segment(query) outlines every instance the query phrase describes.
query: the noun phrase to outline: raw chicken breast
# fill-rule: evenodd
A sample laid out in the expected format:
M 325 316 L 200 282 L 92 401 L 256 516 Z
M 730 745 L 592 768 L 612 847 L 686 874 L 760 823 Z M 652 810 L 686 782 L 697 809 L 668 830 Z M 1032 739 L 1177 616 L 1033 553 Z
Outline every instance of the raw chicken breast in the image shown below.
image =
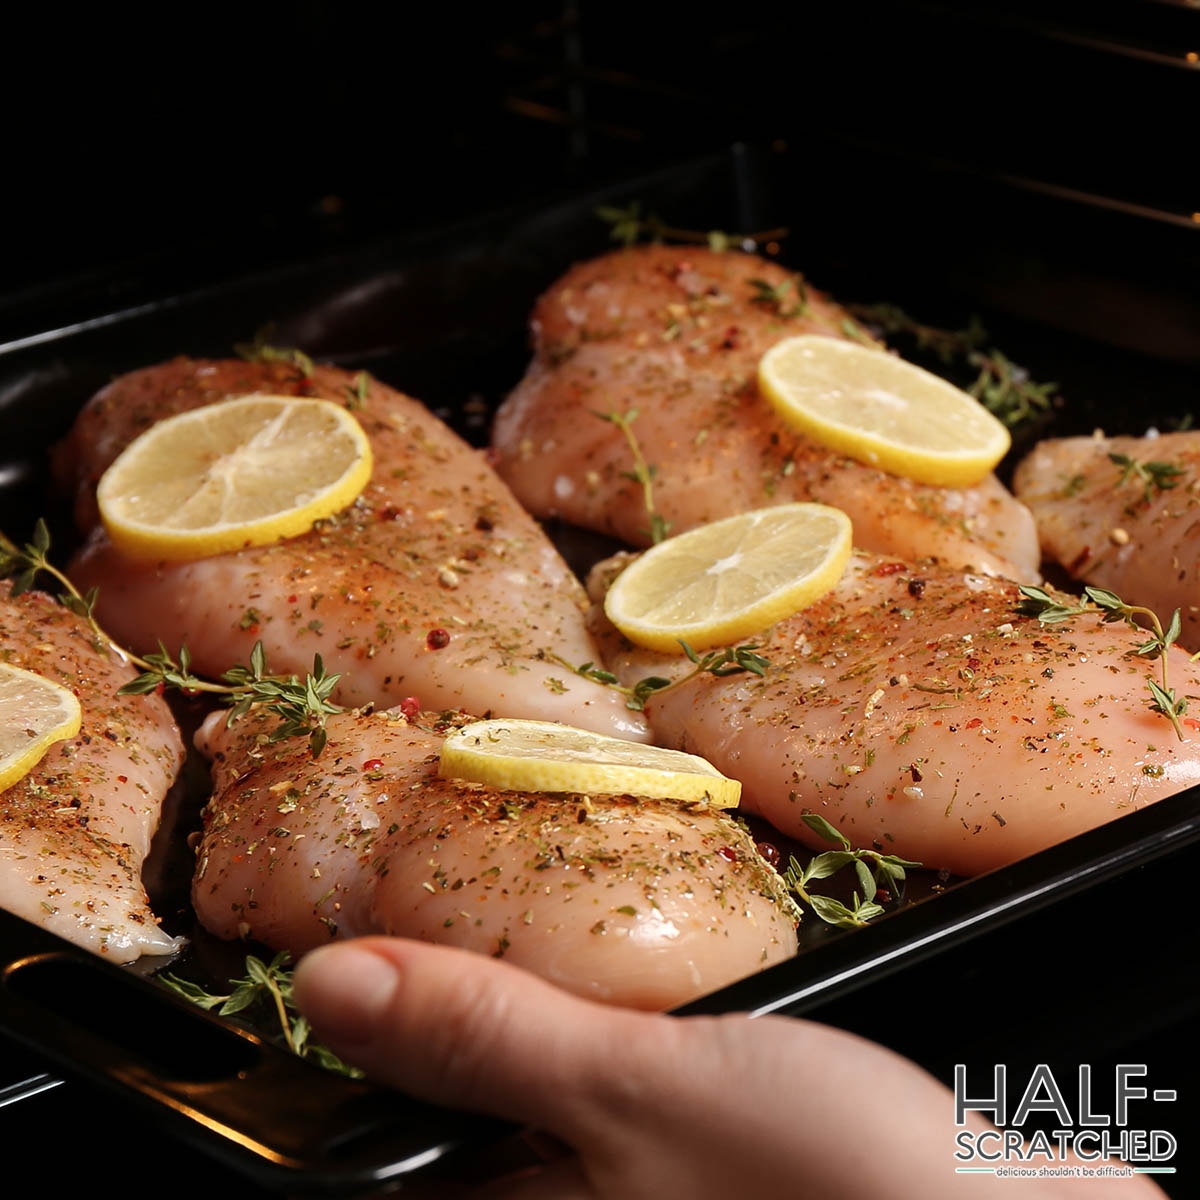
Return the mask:
M 312 760 L 303 739 L 260 745 L 263 718 L 252 715 L 227 730 L 222 714 L 211 717 L 197 741 L 214 760 L 214 796 L 207 808 L 192 898 L 201 921 L 219 937 L 252 937 L 298 954 L 336 938 L 379 933 L 421 938 L 507 958 L 570 990 L 609 1002 L 645 1008 L 670 1007 L 788 957 L 796 950 L 795 929 L 779 878 L 759 858 L 749 837 L 731 819 L 708 808 L 615 796 L 539 795 L 438 778 L 440 736 L 389 712 L 331 717 L 328 744 L 319 760 Z
M 0 586 L 0 643 L 6 663 L 35 672 L 73 691 L 80 700 L 83 721 L 77 736 L 54 744 L 32 771 L 0 794 L 0 906 L 87 949 L 123 963 L 145 955 L 172 953 L 177 942 L 160 931 L 138 874 L 160 817 L 161 805 L 182 761 L 182 743 L 168 708 L 160 696 L 116 696 L 117 689 L 137 674 L 112 653 L 97 649 L 88 625 L 43 593 L 28 592 L 13 600 L 8 583 Z
M 742 805 L 816 848 L 828 849 L 809 833 L 800 814 L 819 812 L 858 846 L 875 848 L 967 876 L 993 869 L 1200 782 L 1200 738 L 1191 722 L 1181 744 L 1167 718 L 1148 708 L 1148 659 L 1126 657 L 1142 639 L 1123 625 L 1103 625 L 1092 616 L 1049 627 L 1016 614 L 1017 586 L 933 564 L 909 565 L 857 551 L 839 586 L 824 599 L 763 633 L 759 652 L 771 661 L 766 676 L 705 677 L 649 701 L 647 712 L 660 743 L 701 755 L 744 784 Z M 691 667 L 686 661 L 632 648 L 613 632 L 608 664 L 626 683 Z M 1200 669 L 1175 649 L 1170 657 L 1171 682 L 1179 694 L 1200 693 Z
M 1077 579 L 1115 591 L 1126 602 L 1156 610 L 1165 628 L 1173 609 L 1180 608 L 1183 627 L 1182 644 L 1193 650 L 1200 649 L 1200 432 L 1188 431 L 1147 438 L 1078 437 L 1043 441 L 1019 464 L 1014 481 L 1019 497 L 1033 510 L 1045 555 L 1061 564 Z M 1165 464 L 1178 472 L 1157 473 L 1163 487 L 1121 463 L 1114 463 L 1110 455 L 1124 456 L 1140 464 Z
M 854 522 L 857 545 L 908 558 L 931 556 L 979 571 L 1032 579 L 1039 563 L 1032 517 L 993 477 L 970 489 L 931 488 L 849 460 L 791 431 L 756 390 L 757 360 L 776 341 L 802 332 L 844 337 L 852 326 L 844 310 L 809 288 L 802 313 L 794 313 L 803 283 L 775 263 L 747 254 L 655 245 L 620 251 L 574 267 L 539 300 L 531 319 L 536 359 L 498 414 L 493 437 L 500 472 L 527 508 L 540 518 L 553 514 L 640 546 L 649 543 L 641 486 L 626 476 L 634 462 L 619 429 L 592 414 L 637 409 L 634 431 L 647 462 L 653 466 L 655 504 L 676 533 L 719 518 L 773 503 L 811 499 L 841 507 Z
M 73 575 L 84 586 L 99 585 L 99 617 L 114 636 L 139 651 L 188 644 L 196 671 L 213 677 L 248 657 L 256 640 L 262 639 L 271 671 L 304 675 L 319 652 L 328 670 L 344 674 L 335 698 L 345 704 L 393 704 L 412 695 L 424 706 L 562 721 L 624 738 L 645 739 L 645 723 L 616 697 L 550 681 L 559 671 L 537 657 L 544 648 L 580 661 L 597 657 L 584 626 L 582 589 L 535 522 L 524 512 L 484 460 L 417 402 L 371 380 L 356 415 L 371 439 L 375 460 L 373 478 L 356 503 L 307 534 L 267 546 L 180 564 L 135 564 L 122 557 L 99 529 L 74 563 Z M 356 377 L 332 367 L 315 367 L 310 379 L 288 364 L 178 360 L 117 378 L 84 409 L 60 459 L 60 470 L 78 480 L 77 515 L 85 527 L 95 522 L 95 482 L 117 453 L 145 427 L 169 415 L 245 392 L 308 395 L 358 404 Z

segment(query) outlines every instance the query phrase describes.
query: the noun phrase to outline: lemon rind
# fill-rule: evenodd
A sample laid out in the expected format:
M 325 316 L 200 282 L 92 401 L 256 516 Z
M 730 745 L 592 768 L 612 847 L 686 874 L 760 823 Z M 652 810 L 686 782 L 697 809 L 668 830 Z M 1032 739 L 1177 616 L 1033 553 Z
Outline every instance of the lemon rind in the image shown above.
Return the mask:
M 547 743 L 546 756 L 508 754 L 468 744 L 470 738 L 486 737 L 485 747 L 495 744 L 488 736 L 488 727 L 524 730 L 552 738 L 557 733 L 578 733 L 605 743 L 619 743 L 636 753 L 638 744 L 548 722 L 496 719 L 469 724 L 446 739 L 439 754 L 439 776 L 484 784 L 504 790 L 544 793 L 598 795 L 629 795 L 639 798 L 669 800 L 684 803 L 705 803 L 714 808 L 735 808 L 740 801 L 741 782 L 722 775 L 712 764 L 697 756 L 673 752 L 709 769 L 705 771 L 671 771 L 660 768 L 623 764 L 574 761 L 554 757 L 554 745 Z

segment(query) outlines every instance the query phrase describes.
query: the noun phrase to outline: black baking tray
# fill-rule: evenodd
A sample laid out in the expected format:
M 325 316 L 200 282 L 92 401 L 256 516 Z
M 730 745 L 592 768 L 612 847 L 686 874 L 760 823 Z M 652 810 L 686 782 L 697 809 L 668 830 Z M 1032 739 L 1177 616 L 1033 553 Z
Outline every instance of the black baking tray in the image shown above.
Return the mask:
M 40 514 L 50 514 L 59 554 L 72 544 L 66 505 L 49 490 L 46 450 L 67 431 L 83 400 L 115 374 L 179 354 L 224 356 L 271 321 L 274 341 L 377 377 L 422 399 L 476 444 L 485 444 L 489 413 L 521 375 L 528 357 L 525 320 L 534 298 L 572 262 L 607 249 L 606 228 L 593 214 L 597 205 L 638 202 L 680 227 L 733 231 L 790 226 L 780 257 L 843 300 L 892 300 L 930 322 L 962 325 L 978 311 L 1009 355 L 1059 383 L 1068 403 L 1054 415 L 1054 431 L 1142 432 L 1148 421 L 1179 421 L 1193 406 L 1200 350 L 1200 307 L 1189 284 L 1200 258 L 1200 235 L 1165 212 L 1126 210 L 1087 194 L 1052 195 L 1017 180 L 950 172 L 935 163 L 889 162 L 865 148 L 829 143 L 799 154 L 743 146 L 594 191 L 411 234 L 0 343 L 0 527 L 19 540 Z M 954 1054 L 1120 1054 L 1131 1038 L 1196 1012 L 1186 981 L 1195 949 L 1178 928 L 1200 857 L 1200 789 L 1195 788 L 982 878 L 962 882 L 920 873 L 903 904 L 867 929 L 846 932 L 806 920 L 799 957 L 692 1003 L 682 1013 L 742 1011 L 815 1016 L 876 1037 L 944 1075 Z M 423 1105 L 371 1085 L 330 1076 L 197 1009 L 129 970 L 105 964 L 12 916 L 0 913 L 0 1031 L 83 1088 L 97 1088 L 264 1190 L 344 1193 L 384 1186 L 421 1190 L 430 1171 L 491 1146 L 499 1162 L 522 1152 L 503 1124 Z M 177 832 L 157 839 L 151 870 L 167 867 L 151 894 L 171 925 L 187 921 Z M 864 185 L 883 164 L 898 194 L 883 220 L 864 222 Z M 598 540 L 559 528 L 551 531 L 578 567 L 599 551 Z M 1072 1010 L 1071 1031 L 1030 1019 L 1030 997 Z M 1108 249 L 1099 304 L 1092 249 L 1102 236 Z M 1009 269 L 1018 247 L 1026 270 L 1023 285 Z

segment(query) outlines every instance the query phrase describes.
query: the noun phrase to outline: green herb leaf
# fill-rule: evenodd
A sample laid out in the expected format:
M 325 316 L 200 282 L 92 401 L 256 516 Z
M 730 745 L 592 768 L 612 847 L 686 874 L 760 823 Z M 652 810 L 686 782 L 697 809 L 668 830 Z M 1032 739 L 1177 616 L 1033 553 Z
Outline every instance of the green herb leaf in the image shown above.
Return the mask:
M 824 840 L 829 842 L 840 843 L 844 849 L 849 850 L 851 844 L 847 838 L 824 818 L 817 814 L 807 813 L 800 816 L 806 826 Z

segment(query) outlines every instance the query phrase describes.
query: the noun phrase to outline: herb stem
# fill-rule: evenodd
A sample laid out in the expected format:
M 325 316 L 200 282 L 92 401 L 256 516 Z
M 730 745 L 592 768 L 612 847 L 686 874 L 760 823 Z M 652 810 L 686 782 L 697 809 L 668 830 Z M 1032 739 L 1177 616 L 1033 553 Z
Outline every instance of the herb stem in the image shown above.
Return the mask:
M 617 426 L 629 447 L 634 463 L 634 471 L 624 473 L 626 477 L 639 484 L 642 488 L 643 502 L 649 521 L 649 535 L 655 545 L 667 538 L 670 526 L 657 510 L 654 496 L 653 481 L 658 469 L 647 463 L 632 427 L 639 414 L 635 408 L 621 414 L 614 410 L 606 412 L 595 411 L 593 416 Z
M 274 973 L 270 973 L 268 977 L 267 986 L 271 994 L 285 1041 L 289 1050 L 293 1053 L 298 1053 L 292 1030 L 292 1026 L 288 1016 L 282 992 Z
M 628 207 L 602 206 L 595 209 L 595 216 L 610 225 L 610 239 L 631 247 L 644 237 L 653 242 L 666 240 L 704 245 L 716 252 L 762 244 L 778 243 L 789 235 L 788 227 L 778 227 L 751 233 L 728 233 L 718 230 L 705 231 L 686 229 L 668 225 L 652 212 L 642 216 L 640 201 L 635 200 Z
M 1145 679 L 1151 695 L 1150 707 L 1170 719 L 1179 741 L 1186 741 L 1180 718 L 1187 708 L 1187 698 L 1177 698 L 1168 678 L 1168 656 L 1170 647 L 1178 640 L 1182 629 L 1179 609 L 1174 610 L 1166 632 L 1156 613 L 1145 607 L 1127 604 L 1110 590 L 1088 586 L 1084 587 L 1084 597 L 1078 605 L 1065 604 L 1041 587 L 1021 585 L 1018 590 L 1022 598 L 1017 607 L 1019 615 L 1036 617 L 1042 625 L 1056 624 L 1073 617 L 1091 613 L 1098 614 L 1104 623 L 1123 621 L 1135 630 L 1143 633 L 1150 632 L 1136 622 L 1139 614 L 1149 621 L 1153 634 L 1151 638 L 1127 653 L 1160 658 L 1162 685 L 1149 676 Z
M 752 642 L 707 652 L 702 656 L 680 638 L 679 643 L 686 657 L 694 664 L 693 670 L 674 680 L 659 676 L 646 676 L 631 687 L 621 684 L 613 673 L 596 667 L 590 662 L 576 666 L 547 648 L 539 651 L 539 657 L 564 667 L 576 675 L 624 694 L 627 698 L 626 707 L 634 711 L 644 711 L 646 701 L 653 695 L 659 695 L 683 686 L 705 673 L 720 678 L 745 671 L 763 677 L 770 665 L 768 659 L 754 652 L 758 647 L 758 643 Z

